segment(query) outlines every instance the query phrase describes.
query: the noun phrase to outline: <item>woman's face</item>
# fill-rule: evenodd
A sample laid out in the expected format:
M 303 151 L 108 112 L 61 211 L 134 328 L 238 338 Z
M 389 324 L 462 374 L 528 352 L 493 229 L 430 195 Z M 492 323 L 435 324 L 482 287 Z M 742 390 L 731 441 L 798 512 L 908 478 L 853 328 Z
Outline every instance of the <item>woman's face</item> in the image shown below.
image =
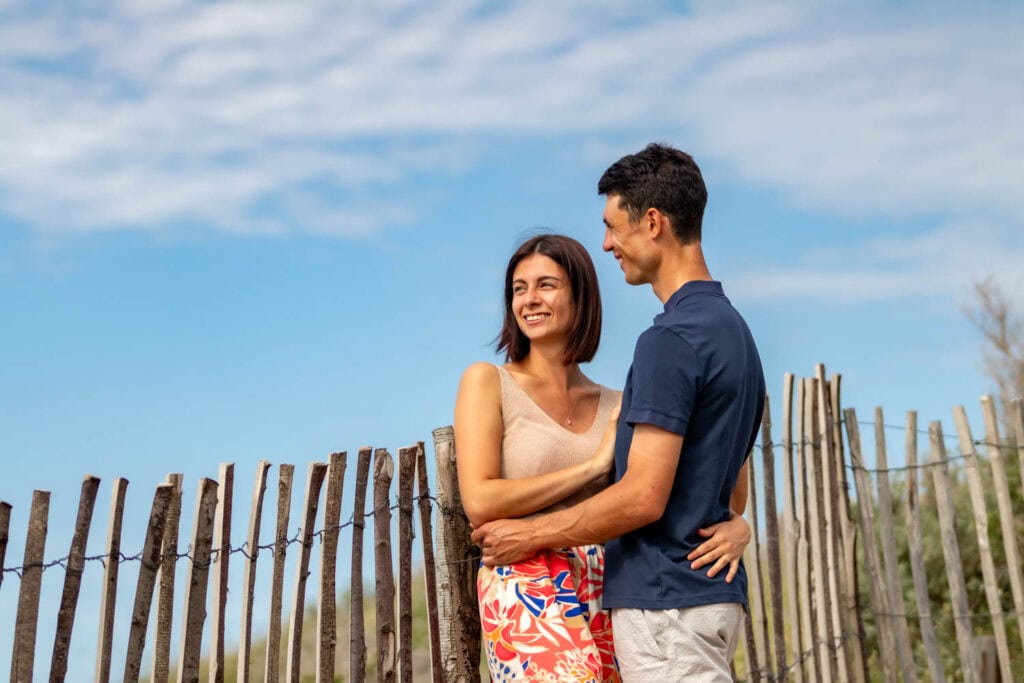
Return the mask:
M 573 311 L 573 299 L 569 279 L 564 269 L 548 256 L 536 253 L 523 258 L 517 265 L 513 273 L 511 307 L 520 329 L 531 343 L 545 339 L 564 339 L 569 333 Z

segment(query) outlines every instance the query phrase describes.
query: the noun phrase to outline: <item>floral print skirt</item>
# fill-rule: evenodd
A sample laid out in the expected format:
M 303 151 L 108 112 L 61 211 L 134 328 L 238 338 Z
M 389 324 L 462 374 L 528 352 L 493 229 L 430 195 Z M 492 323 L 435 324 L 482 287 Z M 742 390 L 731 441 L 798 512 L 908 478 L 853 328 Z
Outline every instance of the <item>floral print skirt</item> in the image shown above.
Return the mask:
M 543 551 L 524 561 L 496 567 L 480 566 L 477 579 L 483 639 L 491 680 L 495 682 L 516 681 L 560 682 L 575 681 L 598 683 L 621 681 L 614 655 L 610 612 L 600 609 L 603 586 L 604 550 L 600 544 Z

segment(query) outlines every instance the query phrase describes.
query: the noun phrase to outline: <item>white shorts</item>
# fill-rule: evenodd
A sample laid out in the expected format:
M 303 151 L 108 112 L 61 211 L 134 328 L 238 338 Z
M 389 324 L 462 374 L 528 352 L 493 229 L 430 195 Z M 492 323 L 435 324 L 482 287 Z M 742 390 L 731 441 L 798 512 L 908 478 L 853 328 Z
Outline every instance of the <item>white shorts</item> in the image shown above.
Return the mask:
M 744 619 L 744 609 L 740 603 L 719 603 L 690 608 L 659 610 L 649 610 L 622 608 L 612 610 L 614 646 L 624 683 L 639 683 L 659 681 L 732 682 L 730 664 L 734 656 Z

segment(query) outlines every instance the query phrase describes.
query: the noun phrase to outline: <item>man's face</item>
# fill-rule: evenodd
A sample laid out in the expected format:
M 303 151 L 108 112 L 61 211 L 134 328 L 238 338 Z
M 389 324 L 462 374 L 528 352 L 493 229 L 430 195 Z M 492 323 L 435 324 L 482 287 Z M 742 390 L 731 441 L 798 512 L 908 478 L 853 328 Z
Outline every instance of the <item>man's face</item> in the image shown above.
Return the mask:
M 648 282 L 645 265 L 648 259 L 645 258 L 645 248 L 643 232 L 639 223 L 632 221 L 627 211 L 620 207 L 620 196 L 608 194 L 603 214 L 605 233 L 602 247 L 604 251 L 611 252 L 619 263 L 624 273 L 626 282 L 630 284 L 642 284 Z

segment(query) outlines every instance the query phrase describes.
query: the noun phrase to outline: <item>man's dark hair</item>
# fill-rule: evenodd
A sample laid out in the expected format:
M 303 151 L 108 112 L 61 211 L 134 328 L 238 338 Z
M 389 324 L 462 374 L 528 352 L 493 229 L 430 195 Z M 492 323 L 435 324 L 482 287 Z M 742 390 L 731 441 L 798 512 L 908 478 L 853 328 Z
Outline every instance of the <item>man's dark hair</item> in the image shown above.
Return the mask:
M 533 254 L 541 254 L 550 258 L 565 270 L 569 282 L 573 305 L 569 336 L 563 354 L 563 364 L 587 362 L 593 359 L 599 345 L 602 321 L 602 309 L 596 271 L 587 250 L 577 240 L 562 235 L 542 234 L 530 238 L 519 247 L 511 257 L 507 266 L 504 287 L 504 316 L 503 325 L 498 337 L 497 350 L 506 352 L 506 361 L 516 362 L 525 358 L 530 349 L 530 342 L 520 329 L 512 309 L 514 271 L 521 260 Z
M 608 168 L 597 183 L 599 195 L 618 196 L 621 208 L 627 211 L 632 221 L 638 221 L 649 208 L 654 208 L 669 217 L 674 235 L 679 242 L 684 245 L 700 241 L 703 214 L 707 200 L 707 192 L 699 167 L 689 154 L 663 144 L 652 143 L 640 152 L 622 157 Z

